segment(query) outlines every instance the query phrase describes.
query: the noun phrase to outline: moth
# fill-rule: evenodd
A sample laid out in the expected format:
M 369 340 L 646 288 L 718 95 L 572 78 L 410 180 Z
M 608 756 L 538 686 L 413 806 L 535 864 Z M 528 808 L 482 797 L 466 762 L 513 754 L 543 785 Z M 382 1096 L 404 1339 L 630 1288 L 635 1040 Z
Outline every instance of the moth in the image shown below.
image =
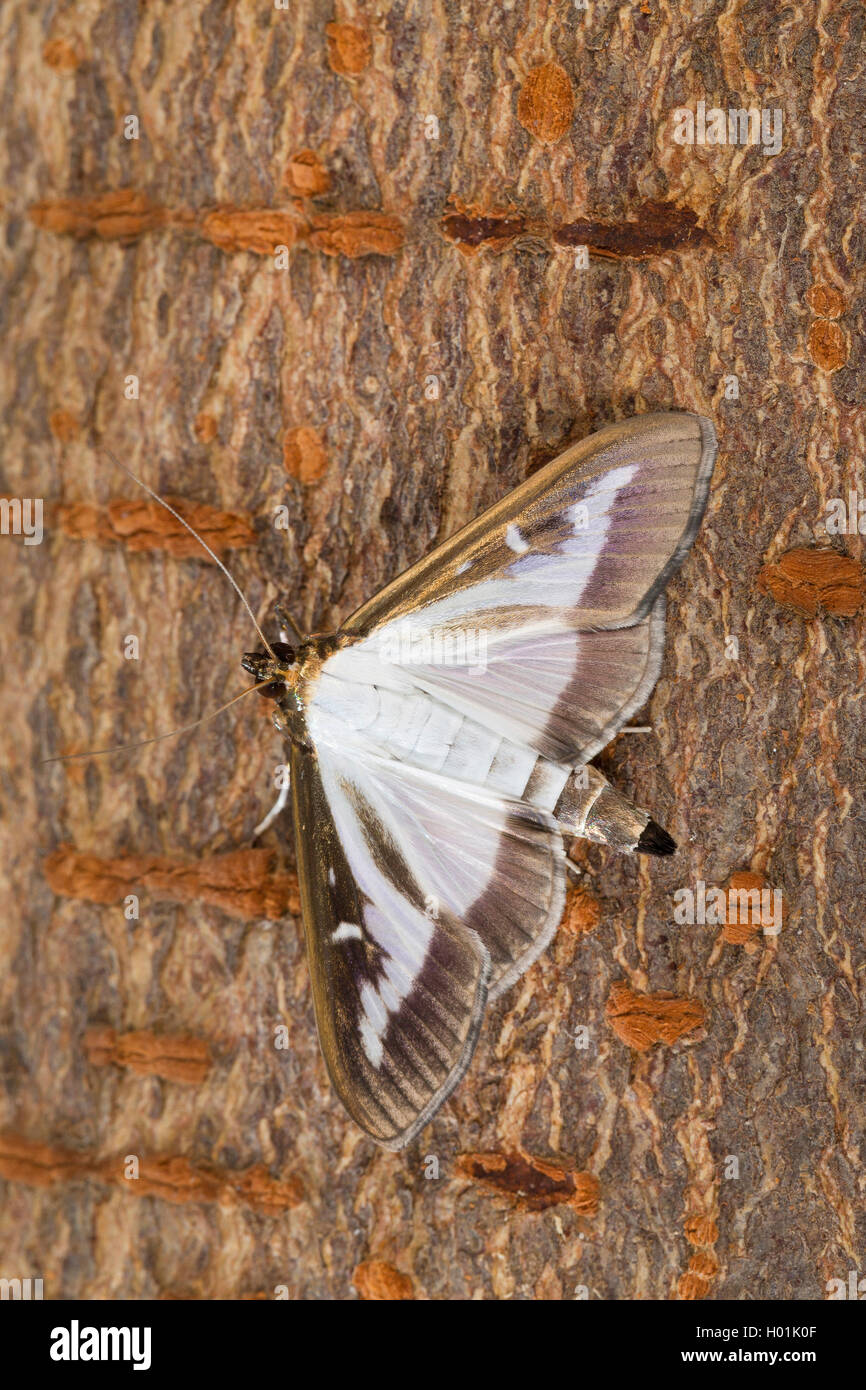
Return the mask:
M 376 594 L 333 633 L 291 637 L 284 620 L 283 640 L 243 657 L 242 665 L 275 703 L 274 724 L 289 744 L 290 790 L 302 911 L 319 1039 L 332 1084 L 355 1123 L 382 1146 L 396 1151 L 414 1139 L 452 1093 L 471 1062 L 487 1004 L 508 989 L 548 946 L 564 910 L 568 845 L 581 837 L 623 853 L 669 855 L 676 847 L 667 832 L 588 764 L 647 699 L 658 677 L 663 653 L 666 584 L 690 549 L 704 512 L 716 451 L 713 425 L 692 413 L 658 413 L 611 424 L 566 451 Z

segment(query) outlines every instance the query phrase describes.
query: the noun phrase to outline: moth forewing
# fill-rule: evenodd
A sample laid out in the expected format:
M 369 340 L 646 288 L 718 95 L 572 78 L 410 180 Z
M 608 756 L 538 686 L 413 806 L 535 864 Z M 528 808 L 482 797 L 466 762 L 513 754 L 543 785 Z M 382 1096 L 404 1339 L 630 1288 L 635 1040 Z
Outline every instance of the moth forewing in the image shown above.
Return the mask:
M 362 1128 L 385 1147 L 399 1148 L 408 1142 L 444 1102 L 469 1065 L 482 1022 L 491 958 L 475 933 L 461 926 L 430 894 L 423 900 L 420 885 L 402 851 L 377 829 L 362 789 L 341 771 L 322 770 L 323 750 L 316 755 L 297 745 L 292 748 L 291 779 L 300 892 L 318 1033 L 330 1078 L 347 1110 Z
M 485 578 L 516 558 L 509 541 L 540 539 L 543 553 L 550 553 L 543 534 L 552 532 L 550 542 L 573 528 L 588 541 L 582 556 L 571 555 L 572 567 L 583 573 L 593 553 L 594 522 L 605 516 L 605 498 L 618 490 L 619 469 L 635 470 L 623 536 L 643 529 L 650 558 L 661 557 L 642 589 L 637 554 L 625 565 L 617 591 L 626 599 L 619 614 L 608 615 L 608 622 L 634 620 L 647 612 L 693 543 L 705 508 L 717 447 L 714 427 L 708 419 L 684 411 L 636 416 L 605 427 L 573 445 L 397 577 L 352 614 L 341 631 L 362 636 L 407 614 L 417 621 L 426 606 L 447 593 L 457 594 L 474 585 L 473 568 L 480 560 Z M 642 483 L 645 490 L 643 528 L 635 525 L 641 509 L 636 496 Z M 563 606 L 561 594 L 552 594 L 552 606 Z M 628 559 L 619 549 L 620 562 Z M 586 514 L 573 509 L 586 506 Z M 629 607 L 628 594 L 636 600 Z

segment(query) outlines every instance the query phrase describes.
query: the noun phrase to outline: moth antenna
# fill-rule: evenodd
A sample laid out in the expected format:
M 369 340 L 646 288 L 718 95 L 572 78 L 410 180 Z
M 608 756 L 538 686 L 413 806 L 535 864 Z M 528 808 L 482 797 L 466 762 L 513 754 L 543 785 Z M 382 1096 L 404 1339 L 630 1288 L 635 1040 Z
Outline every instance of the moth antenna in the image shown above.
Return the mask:
M 169 732 L 153 737 L 135 742 L 101 749 L 56 756 L 40 760 L 41 764 L 52 763 L 87 758 L 135 749 L 169 739 L 191 730 L 214 719 L 248 694 L 264 688 L 271 683 L 270 678 L 244 690 L 214 711 L 194 721 Z
M 231 583 L 247 611 L 255 629 L 264 646 L 273 659 L 277 659 L 256 618 L 250 605 L 237 582 L 223 562 L 190 524 L 163 498 L 116 458 L 107 447 L 102 446 L 102 450 L 118 468 L 125 472 L 130 478 L 181 523 L 192 535 L 213 560 Z

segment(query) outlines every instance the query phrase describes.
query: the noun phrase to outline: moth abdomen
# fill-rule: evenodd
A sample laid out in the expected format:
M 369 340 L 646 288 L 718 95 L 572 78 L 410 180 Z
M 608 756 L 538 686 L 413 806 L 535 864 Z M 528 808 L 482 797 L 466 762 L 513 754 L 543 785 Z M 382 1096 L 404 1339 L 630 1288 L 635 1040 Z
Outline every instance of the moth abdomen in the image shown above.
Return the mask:
M 677 842 L 643 810 L 614 788 L 596 767 L 587 766 L 573 770 L 554 809 L 556 820 L 566 835 L 606 845 L 620 853 L 643 853 L 664 857 L 674 852 Z
M 667 831 L 650 817 L 634 850 L 638 853 L 646 853 L 658 856 L 667 856 L 675 852 L 677 844 Z

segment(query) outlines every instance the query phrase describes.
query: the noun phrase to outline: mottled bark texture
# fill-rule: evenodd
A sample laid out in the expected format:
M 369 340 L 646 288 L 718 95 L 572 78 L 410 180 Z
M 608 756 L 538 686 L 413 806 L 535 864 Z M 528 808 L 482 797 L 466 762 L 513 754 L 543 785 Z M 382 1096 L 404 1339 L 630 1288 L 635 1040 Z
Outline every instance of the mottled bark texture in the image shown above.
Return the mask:
M 864 489 L 863 9 L 861 4 L 613 3 L 400 3 L 124 0 L 6 0 L 0 11 L 2 210 L 2 493 L 45 500 L 43 543 L 2 535 L 3 670 L 0 1276 L 44 1276 L 46 1296 L 328 1297 L 507 1298 L 817 1298 L 864 1258 L 863 913 L 863 584 L 845 570 L 846 604 L 829 613 L 819 595 L 839 585 L 802 565 L 776 570 L 786 552 L 827 548 L 862 564 L 861 535 L 825 533 L 826 502 Z M 665 671 L 641 719 L 653 732 L 620 736 L 599 763 L 681 842 L 673 859 L 627 863 L 593 848 L 555 945 L 490 1013 L 470 1075 L 411 1152 L 383 1154 L 353 1128 L 330 1091 L 316 1041 L 285 820 L 265 833 L 260 896 L 241 913 L 208 888 L 208 861 L 249 847 L 283 753 L 257 696 L 193 734 L 112 759 L 40 766 L 40 757 L 154 735 L 206 712 L 244 687 L 238 659 L 255 635 L 216 566 L 188 549 L 99 446 L 199 513 L 259 613 L 281 595 L 307 626 L 327 629 L 394 574 L 574 440 L 611 419 L 677 406 L 713 417 L 721 447 L 706 523 L 671 593 Z M 745 873 L 785 894 L 781 934 L 674 922 L 675 890 L 725 883 Z M 677 143 L 674 111 L 700 103 L 781 112 L 782 146 Z M 184 1082 L 160 1058 L 186 1058 L 193 1038 L 210 1063 Z M 289 914 L 266 918 L 282 873 Z M 115 899 L 87 897 L 115 869 Z M 94 1049 L 93 1036 L 152 1040 Z

